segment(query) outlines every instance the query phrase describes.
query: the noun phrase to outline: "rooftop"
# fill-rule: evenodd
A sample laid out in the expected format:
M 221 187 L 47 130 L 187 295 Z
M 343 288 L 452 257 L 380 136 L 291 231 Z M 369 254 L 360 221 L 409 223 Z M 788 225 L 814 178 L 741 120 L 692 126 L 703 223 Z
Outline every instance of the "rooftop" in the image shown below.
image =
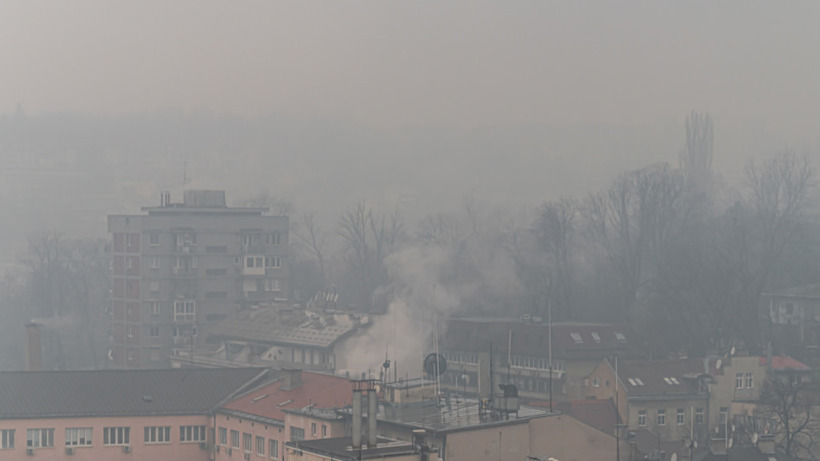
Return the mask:
M 775 297 L 784 297 L 807 298 L 820 298 L 820 283 L 810 284 L 785 288 L 764 293 L 764 296 Z
M 301 384 L 291 389 L 282 389 L 285 385 L 285 380 L 281 378 L 246 393 L 221 406 L 220 410 L 230 411 L 256 416 L 270 420 L 284 421 L 285 415 L 284 410 L 298 410 L 310 406 L 314 408 L 341 408 L 352 404 L 352 385 L 349 380 L 331 375 L 311 372 L 301 372 Z
M 240 340 L 271 344 L 281 344 L 328 347 L 347 335 L 352 333 L 360 326 L 367 323 L 367 319 L 349 314 L 320 314 L 301 309 L 282 309 L 278 307 L 259 307 L 239 311 L 212 328 L 210 336 L 226 339 Z
M 389 423 L 436 432 L 451 432 L 482 427 L 490 427 L 500 425 L 523 423 L 533 418 L 549 416 L 560 413 L 551 413 L 546 410 L 522 405 L 517 415 L 513 414 L 509 415 L 509 419 L 503 419 L 499 416 L 491 417 L 488 410 L 481 410 L 481 403 L 477 399 L 456 394 L 447 394 L 437 401 L 433 400 L 401 405 L 387 404 L 382 405 L 378 416 L 379 420 Z
M 352 437 L 341 437 L 339 438 L 331 438 L 308 440 L 293 442 L 287 442 L 286 445 L 297 449 L 323 455 L 335 460 L 351 460 L 382 459 L 416 453 L 415 447 L 410 443 L 379 437 L 375 448 L 352 449 Z
M 511 339 L 512 354 L 535 356 L 545 356 L 549 349 L 549 325 L 545 322 L 523 321 L 519 319 L 507 318 L 470 317 L 448 319 L 447 333 L 441 340 L 443 349 L 466 351 L 488 351 L 491 343 L 496 348 L 505 350 Z M 603 358 L 617 351 L 622 351 L 634 346 L 631 330 L 626 325 L 571 322 L 552 323 L 552 354 L 560 358 Z
M 617 365 L 620 384 L 624 386 L 629 397 L 669 397 L 700 394 L 698 378 L 707 374 L 704 359 L 696 358 L 688 358 L 686 359 L 649 360 L 620 360 Z M 610 366 L 615 370 L 615 365 L 610 362 Z
M 204 414 L 237 392 L 251 387 L 263 379 L 270 377 L 270 370 L 255 368 L 234 368 L 228 369 L 186 368 L 188 369 L 74 371 L 0 372 L 0 415 L 5 419 L 64 417 L 127 416 Z
M 772 356 L 772 370 L 782 372 L 791 371 L 806 372 L 811 371 L 811 368 L 805 364 L 793 358 L 784 356 Z M 758 357 L 760 367 L 761 366 L 766 366 L 768 361 L 767 357 Z

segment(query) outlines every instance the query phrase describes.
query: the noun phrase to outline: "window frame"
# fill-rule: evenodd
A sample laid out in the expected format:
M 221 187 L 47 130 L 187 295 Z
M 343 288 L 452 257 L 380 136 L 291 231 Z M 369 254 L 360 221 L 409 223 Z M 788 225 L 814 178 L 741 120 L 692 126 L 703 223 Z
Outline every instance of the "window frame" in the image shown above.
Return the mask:
M 171 426 L 144 426 L 144 437 L 143 442 L 148 445 L 163 444 L 171 443 Z
M 130 426 L 107 426 L 103 428 L 103 446 L 126 446 L 130 445 Z
M 666 424 L 666 409 L 658 409 L 657 411 L 656 418 L 656 422 L 658 426 L 665 426 Z
M 15 429 L 0 429 L 0 449 L 5 450 L 11 450 L 15 448 Z
M 93 446 L 93 427 L 65 427 L 65 446 L 74 448 L 79 447 L 89 447 Z
M 54 428 L 26 428 L 26 448 L 36 449 L 43 448 L 54 448 Z

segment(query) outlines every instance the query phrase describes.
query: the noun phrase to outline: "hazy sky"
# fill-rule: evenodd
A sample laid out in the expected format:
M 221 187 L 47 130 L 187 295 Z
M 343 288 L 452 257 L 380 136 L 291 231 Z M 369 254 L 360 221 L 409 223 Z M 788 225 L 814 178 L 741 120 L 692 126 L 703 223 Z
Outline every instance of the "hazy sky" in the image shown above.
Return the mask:
M 344 119 L 351 123 L 384 127 L 416 125 L 466 126 L 564 123 L 643 124 L 669 118 L 681 120 L 691 110 L 710 111 L 721 124 L 756 124 L 798 143 L 815 143 L 820 111 L 820 2 L 564 1 L 415 1 L 239 2 L 190 0 L 122 2 L 5 0 L 0 7 L 0 112 L 10 113 L 19 102 L 29 112 L 65 111 L 104 114 L 152 111 L 165 108 L 246 114 L 276 113 L 299 118 Z

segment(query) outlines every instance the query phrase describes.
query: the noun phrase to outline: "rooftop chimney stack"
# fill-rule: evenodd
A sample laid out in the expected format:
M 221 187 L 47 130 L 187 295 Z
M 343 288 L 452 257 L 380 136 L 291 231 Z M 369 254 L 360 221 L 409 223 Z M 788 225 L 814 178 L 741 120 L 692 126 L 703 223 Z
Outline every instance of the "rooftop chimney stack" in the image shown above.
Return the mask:
M 26 371 L 40 371 L 43 369 L 42 362 L 42 344 L 41 325 L 31 322 L 26 325 Z
M 360 449 L 362 444 L 362 390 L 354 388 L 353 392 L 352 409 L 353 414 L 352 427 L 352 449 Z
M 369 394 L 368 411 L 368 448 L 376 448 L 377 444 L 377 420 L 378 398 L 375 389 L 370 389 L 368 393 Z

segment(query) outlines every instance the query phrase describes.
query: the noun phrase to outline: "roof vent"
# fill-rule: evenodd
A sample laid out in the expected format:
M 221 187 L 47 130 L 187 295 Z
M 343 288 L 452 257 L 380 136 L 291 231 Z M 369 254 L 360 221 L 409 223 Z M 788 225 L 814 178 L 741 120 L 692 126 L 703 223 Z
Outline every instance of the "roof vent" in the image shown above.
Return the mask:
M 149 403 L 153 401 L 152 395 L 150 394 L 144 394 L 142 397 L 143 401 Z

